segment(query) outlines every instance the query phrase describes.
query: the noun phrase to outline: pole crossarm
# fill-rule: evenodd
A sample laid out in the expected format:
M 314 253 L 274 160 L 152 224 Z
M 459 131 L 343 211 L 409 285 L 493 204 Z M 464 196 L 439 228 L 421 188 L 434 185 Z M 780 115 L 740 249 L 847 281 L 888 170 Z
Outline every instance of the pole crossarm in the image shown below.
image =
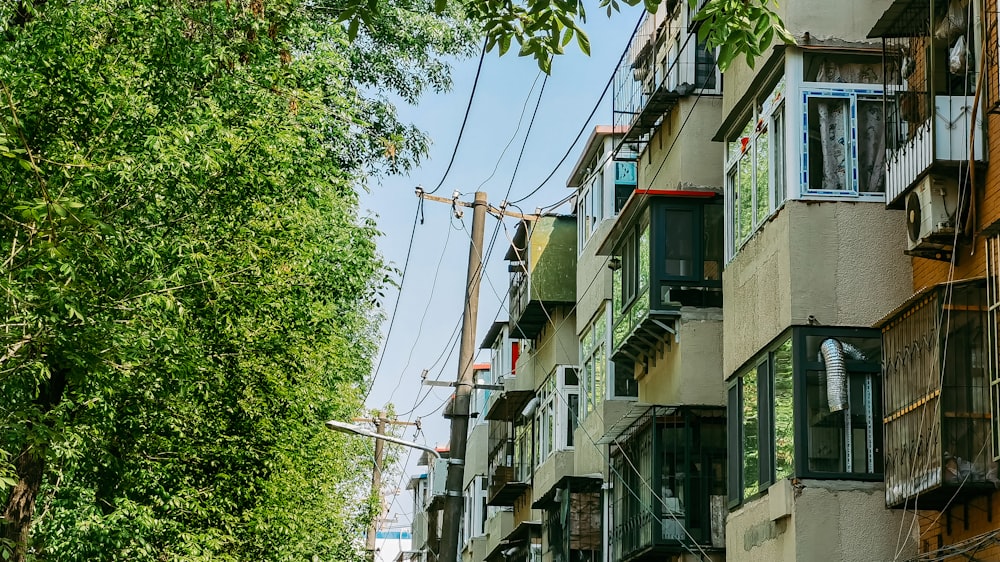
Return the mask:
M 475 202 L 469 202 L 458 200 L 456 191 L 455 197 L 451 198 L 437 196 L 424 192 L 423 188 L 418 186 L 415 190 L 417 197 L 427 200 L 463 207 L 474 208 L 476 204 Z M 507 211 L 505 203 L 498 207 L 486 202 L 486 212 L 492 215 L 499 216 L 506 216 L 531 221 L 535 220 L 540 216 L 537 214 L 529 214 Z

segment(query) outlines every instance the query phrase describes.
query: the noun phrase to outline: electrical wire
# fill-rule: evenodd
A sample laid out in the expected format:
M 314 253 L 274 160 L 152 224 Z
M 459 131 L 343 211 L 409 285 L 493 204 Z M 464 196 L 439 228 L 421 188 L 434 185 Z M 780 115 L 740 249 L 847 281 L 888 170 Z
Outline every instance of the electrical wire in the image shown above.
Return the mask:
M 377 380 L 382 364 L 385 353 L 388 347 L 397 315 L 399 304 L 402 299 L 402 293 L 410 259 L 412 253 L 414 237 L 417 224 L 417 219 L 421 211 L 419 202 L 417 208 L 413 221 L 407 251 L 399 283 L 399 288 L 390 318 L 390 322 L 384 340 L 371 380 L 365 392 L 362 401 L 362 405 L 366 402 Z
M 486 41 L 484 41 L 479 60 L 472 88 L 464 115 L 454 147 L 448 164 L 444 173 L 435 188 L 428 193 L 433 194 L 441 188 L 447 177 L 453 165 L 463 137 L 464 131 L 466 127 L 477 89 L 479 80 L 483 66 L 484 59 L 486 52 Z
M 536 187 L 523 197 L 512 203 L 521 203 L 532 196 L 544 187 L 547 182 L 552 178 L 565 162 L 568 157 L 572 154 L 577 144 L 583 136 L 597 111 L 611 87 L 615 78 L 615 72 L 611 72 L 611 77 L 606 83 L 597 101 L 572 142 L 569 147 L 546 178 Z M 639 20 L 630 36 L 630 40 L 640 28 L 645 16 L 645 14 L 639 18 Z M 626 47 L 615 68 L 621 65 L 628 53 L 628 47 Z

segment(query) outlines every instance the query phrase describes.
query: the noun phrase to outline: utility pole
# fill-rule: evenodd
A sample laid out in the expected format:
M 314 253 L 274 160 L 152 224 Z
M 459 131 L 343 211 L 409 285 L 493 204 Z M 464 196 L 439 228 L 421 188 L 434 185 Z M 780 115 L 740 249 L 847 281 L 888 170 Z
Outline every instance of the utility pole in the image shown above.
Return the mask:
M 382 473 L 384 457 L 384 440 L 376 437 L 375 442 L 375 457 L 371 488 L 373 494 L 378 497 L 379 512 L 377 516 L 373 518 L 369 526 L 366 539 L 366 549 L 369 554 L 369 561 L 374 562 L 376 558 L 376 544 L 377 532 L 383 516 L 382 509 Z M 408 422 L 387 418 L 383 411 L 378 411 L 373 418 L 353 418 L 354 422 L 370 422 L 374 424 L 377 436 L 385 435 L 387 425 L 397 425 L 404 426 L 411 425 L 419 427 L 419 422 Z
M 450 203 L 456 210 L 460 206 L 473 208 L 471 241 L 468 261 L 466 294 L 458 363 L 458 374 L 451 412 L 450 450 L 447 466 L 442 533 L 438 561 L 443 562 L 456 562 L 459 548 L 458 541 L 464 507 L 463 486 L 471 397 L 474 386 L 473 369 L 480 286 L 482 273 L 484 226 L 486 212 L 515 217 L 526 220 L 536 216 L 510 212 L 490 205 L 485 192 L 476 192 L 473 203 L 458 201 L 457 191 L 451 199 L 425 194 L 419 186 L 416 191 L 418 197 L 439 202 Z
M 473 378 L 476 326 L 482 267 L 482 254 L 485 216 L 488 204 L 486 192 L 476 192 L 473 205 L 472 236 L 469 253 L 466 293 L 458 367 L 458 375 L 452 410 L 450 448 L 447 472 L 440 556 L 440 562 L 455 562 L 459 548 L 458 541 L 464 505 L 463 494 L 464 467 L 466 455 L 468 424 L 472 389 L 475 382 Z

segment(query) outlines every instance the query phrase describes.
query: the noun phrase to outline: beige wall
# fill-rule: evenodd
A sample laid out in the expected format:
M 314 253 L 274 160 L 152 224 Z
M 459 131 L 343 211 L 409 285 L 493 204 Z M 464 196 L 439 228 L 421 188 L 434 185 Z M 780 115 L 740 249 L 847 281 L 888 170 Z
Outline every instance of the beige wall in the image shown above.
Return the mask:
M 919 525 L 910 526 L 912 513 L 886 509 L 884 505 L 884 489 L 881 483 L 804 480 L 797 491 L 787 479 L 771 487 L 767 494 L 743 505 L 729 514 L 726 527 L 726 544 L 728 559 L 746 562 L 796 561 L 801 562 L 875 562 L 910 559 L 916 552 L 913 530 Z M 901 537 L 897 546 L 897 536 Z
M 496 513 L 491 517 L 487 519 L 485 526 L 486 536 L 486 545 L 485 552 L 488 553 L 495 549 L 500 543 L 514 528 L 514 515 L 512 511 L 501 511 Z M 475 559 L 475 562 L 479 562 L 486 557 Z
M 654 135 L 638 161 L 638 186 L 642 188 L 661 189 L 676 189 L 694 186 L 720 187 L 723 183 L 723 144 L 711 141 L 722 117 L 722 100 L 720 96 L 703 96 L 696 102 L 696 96 L 689 96 L 681 99 Z M 679 133 L 683 135 L 683 142 L 674 142 Z
M 478 424 L 474 426 L 467 439 L 467 449 L 465 469 L 464 470 L 463 489 L 465 489 L 473 479 L 479 475 L 488 474 L 488 469 L 487 464 L 489 452 L 488 448 L 489 444 L 488 440 L 489 436 L 489 423 L 484 424 Z M 469 423 L 476 423 L 473 419 Z
M 531 350 L 520 355 L 517 370 L 516 389 L 537 389 L 552 372 L 556 365 L 577 365 L 579 358 L 579 341 L 576 332 L 576 315 L 563 307 L 547 309 L 552 321 L 545 326 L 535 341 Z M 521 375 L 530 375 L 523 379 Z
M 474 537 L 467 541 L 462 552 L 462 562 L 482 562 L 490 552 L 488 548 L 489 543 L 487 535 L 486 536 Z
M 635 401 L 619 399 L 606 399 L 585 419 L 581 423 L 575 434 L 575 474 L 582 475 L 603 474 L 607 479 L 608 473 L 607 456 L 608 452 L 607 445 L 595 444 L 608 430 L 630 410 Z
M 563 450 L 552 453 L 543 463 L 538 466 L 534 472 L 532 486 L 532 503 L 538 500 L 545 494 L 564 476 L 570 475 L 574 474 L 574 451 L 570 450 Z
M 728 377 L 788 326 L 808 324 L 811 315 L 822 325 L 870 326 L 910 295 L 911 261 L 904 253 L 904 216 L 902 212 L 887 210 L 882 203 L 826 202 L 792 200 L 745 245 L 724 271 L 724 372 Z
M 607 267 L 609 256 L 602 256 L 596 255 L 596 250 L 611 229 L 615 221 L 616 217 L 606 219 L 600 223 L 578 257 L 578 265 L 576 275 L 577 298 L 576 323 L 576 333 L 580 334 L 589 324 L 594 316 L 603 305 L 605 301 L 612 298 L 612 271 Z
M 670 338 L 672 343 L 664 349 L 662 354 L 655 354 L 649 371 L 639 379 L 639 401 L 644 403 L 670 405 L 682 404 L 725 405 L 725 389 L 722 375 L 722 340 L 723 332 L 720 309 L 691 309 L 685 308 L 679 321 L 675 327 L 678 333 L 677 339 Z

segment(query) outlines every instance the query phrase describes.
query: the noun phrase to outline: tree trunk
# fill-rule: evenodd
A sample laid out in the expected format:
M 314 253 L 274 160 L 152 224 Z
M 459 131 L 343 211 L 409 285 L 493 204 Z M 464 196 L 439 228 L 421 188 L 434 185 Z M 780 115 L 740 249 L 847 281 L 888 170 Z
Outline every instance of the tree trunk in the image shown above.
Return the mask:
M 44 449 L 25 443 L 16 461 L 16 473 L 18 480 L 7 500 L 0 523 L 0 539 L 13 542 L 13 549 L 5 562 L 26 562 L 30 527 L 45 468 L 45 460 Z M 49 380 L 41 383 L 35 402 L 43 414 L 47 413 L 62 400 L 67 382 L 67 371 L 62 368 L 52 368 Z M 1 555 L 10 545 L 0 544 Z
M 16 464 L 18 481 L 10 494 L 6 507 L 3 514 L 5 523 L 2 527 L 3 532 L 2 538 L 11 541 L 13 545 L 13 551 L 9 562 L 24 562 L 26 558 L 30 526 L 44 470 L 44 457 L 33 452 L 30 447 L 26 446 L 18 458 Z

